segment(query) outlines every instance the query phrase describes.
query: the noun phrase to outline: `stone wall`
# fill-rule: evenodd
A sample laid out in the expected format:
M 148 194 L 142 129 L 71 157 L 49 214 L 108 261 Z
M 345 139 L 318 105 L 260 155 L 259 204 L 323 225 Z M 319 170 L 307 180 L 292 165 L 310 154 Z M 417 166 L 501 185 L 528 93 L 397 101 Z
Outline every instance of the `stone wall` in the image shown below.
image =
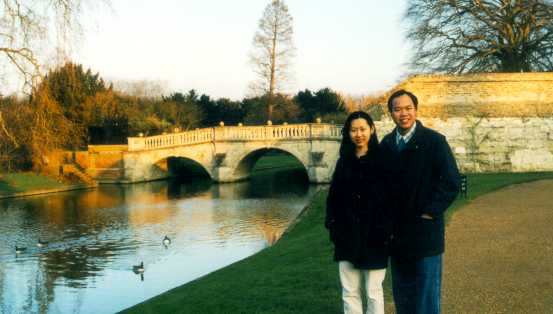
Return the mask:
M 553 171 L 553 73 L 491 73 L 464 75 L 418 75 L 410 77 L 384 95 L 384 100 L 396 89 L 405 89 L 414 93 L 419 100 L 418 117 L 425 125 L 438 131 L 446 136 L 455 155 L 460 169 L 464 172 L 494 172 Z M 377 123 L 378 130 L 381 137 L 395 127 L 387 115 L 385 120 Z
M 415 93 L 421 105 L 420 112 L 421 116 L 446 118 L 451 117 L 462 117 L 468 115 L 495 117 L 553 117 L 553 73 L 547 72 L 545 73 L 493 73 L 462 75 L 415 75 L 405 80 L 385 95 L 385 98 L 395 90 L 400 89 L 405 89 Z
M 75 156 L 75 162 L 81 166 L 92 177 L 96 180 L 102 183 L 119 182 L 124 173 L 124 166 L 123 157 L 127 149 L 127 145 L 89 145 L 87 151 L 77 152 Z
M 462 172 L 508 172 L 543 171 L 553 171 L 553 118 L 487 118 L 467 117 L 465 118 L 450 118 L 446 120 L 434 118 L 420 118 L 421 122 L 426 126 L 436 130 L 446 136 L 456 158 L 459 167 Z M 375 123 L 380 139 L 394 128 L 394 123 L 389 118 Z

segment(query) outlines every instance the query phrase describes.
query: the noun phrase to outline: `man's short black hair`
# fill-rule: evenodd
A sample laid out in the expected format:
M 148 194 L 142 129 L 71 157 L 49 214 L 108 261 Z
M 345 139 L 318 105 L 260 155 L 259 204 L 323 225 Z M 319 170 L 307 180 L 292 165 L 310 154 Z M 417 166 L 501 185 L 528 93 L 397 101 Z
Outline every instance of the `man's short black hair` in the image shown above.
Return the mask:
M 388 100 L 387 104 L 389 112 L 392 112 L 393 100 L 398 97 L 405 95 L 409 96 L 411 99 L 415 107 L 415 109 L 418 109 L 418 100 L 416 96 L 412 93 L 408 91 L 402 89 L 393 93 L 388 99 Z

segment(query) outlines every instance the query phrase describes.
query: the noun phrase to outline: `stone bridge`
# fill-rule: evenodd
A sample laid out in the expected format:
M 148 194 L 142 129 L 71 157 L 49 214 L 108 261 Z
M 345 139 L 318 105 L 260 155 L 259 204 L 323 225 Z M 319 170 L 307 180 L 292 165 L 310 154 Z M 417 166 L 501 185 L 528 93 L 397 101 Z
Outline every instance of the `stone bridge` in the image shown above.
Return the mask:
M 120 182 L 134 182 L 155 180 L 167 177 L 167 160 L 172 157 L 184 158 L 192 161 L 204 169 L 213 180 L 220 182 L 232 182 L 248 178 L 253 167 L 257 160 L 266 153 L 273 150 L 285 152 L 295 157 L 306 169 L 310 182 L 319 183 L 329 182 L 336 162 L 341 138 L 340 127 L 332 124 L 315 123 L 311 124 L 272 125 L 262 126 L 226 126 L 198 129 L 190 131 L 147 137 L 128 137 L 128 149 L 122 156 L 123 171 Z

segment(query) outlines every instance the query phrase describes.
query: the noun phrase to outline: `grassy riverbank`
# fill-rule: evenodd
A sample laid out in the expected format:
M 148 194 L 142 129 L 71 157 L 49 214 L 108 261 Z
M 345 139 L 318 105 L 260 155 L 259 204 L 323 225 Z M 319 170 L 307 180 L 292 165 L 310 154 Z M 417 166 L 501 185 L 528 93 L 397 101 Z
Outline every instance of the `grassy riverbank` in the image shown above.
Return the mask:
M 273 246 L 250 257 L 192 282 L 176 288 L 127 310 L 128 313 L 337 313 L 341 312 L 340 291 L 336 264 L 331 261 L 332 248 L 323 225 L 326 189 L 316 195 L 309 208 L 301 217 L 292 230 Z M 473 198 L 511 184 L 541 179 L 553 179 L 553 173 L 506 173 L 502 174 L 479 174 L 469 175 L 469 196 L 467 200 L 459 199 L 451 206 L 449 217 L 457 209 Z M 389 277 L 385 285 L 387 303 L 391 302 Z
M 0 174 L 0 195 L 8 195 L 16 193 L 32 192 L 32 191 L 61 188 L 67 185 L 53 178 L 46 176 L 30 172 L 19 172 L 17 173 L 8 173 Z

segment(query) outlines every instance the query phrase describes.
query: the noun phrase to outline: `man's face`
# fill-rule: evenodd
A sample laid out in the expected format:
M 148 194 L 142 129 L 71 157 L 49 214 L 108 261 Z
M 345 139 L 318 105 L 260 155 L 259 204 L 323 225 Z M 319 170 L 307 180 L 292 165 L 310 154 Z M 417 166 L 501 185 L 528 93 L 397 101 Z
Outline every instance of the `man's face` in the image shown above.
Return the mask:
M 392 102 L 392 109 L 391 116 L 393 120 L 398 128 L 400 133 L 405 134 L 413 125 L 416 121 L 416 115 L 417 111 L 411 99 L 408 95 L 401 95 L 401 96 L 394 98 Z

